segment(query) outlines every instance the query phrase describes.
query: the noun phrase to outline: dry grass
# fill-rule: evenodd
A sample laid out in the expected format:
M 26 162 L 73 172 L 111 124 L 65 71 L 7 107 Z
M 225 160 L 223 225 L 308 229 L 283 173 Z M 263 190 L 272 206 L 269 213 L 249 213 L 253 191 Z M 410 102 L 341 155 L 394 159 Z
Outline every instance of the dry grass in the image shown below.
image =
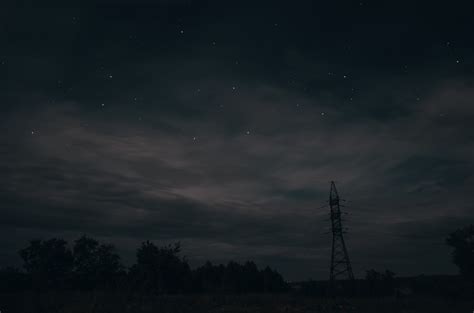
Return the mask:
M 391 298 L 374 299 L 370 298 L 357 298 L 349 299 L 344 305 L 342 301 L 335 302 L 329 299 L 286 294 L 280 295 L 191 295 L 161 296 L 137 294 L 133 295 L 123 293 L 99 292 L 80 293 L 76 292 L 51 292 L 37 293 L 27 292 L 29 293 L 5 294 L 0 294 L 0 309 L 2 313 L 92 313 L 188 313 L 212 312 L 217 313 L 299 313 L 336 312 L 391 313 L 400 312 L 459 313 L 472 312 L 474 308 L 474 301 L 462 300 L 453 300 L 431 297 L 413 297 L 402 300 Z

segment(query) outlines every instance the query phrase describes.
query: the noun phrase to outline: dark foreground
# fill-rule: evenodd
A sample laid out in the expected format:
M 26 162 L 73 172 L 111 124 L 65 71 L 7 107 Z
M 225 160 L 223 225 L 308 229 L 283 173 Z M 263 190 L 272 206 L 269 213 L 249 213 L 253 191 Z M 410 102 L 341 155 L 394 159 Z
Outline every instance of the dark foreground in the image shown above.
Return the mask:
M 112 312 L 116 313 L 127 312 L 160 312 L 173 313 L 226 312 L 230 313 L 237 312 L 267 313 L 280 312 L 354 312 L 375 313 L 392 312 L 467 313 L 474 312 L 474 300 L 446 298 L 424 297 L 417 296 L 398 299 L 393 297 L 377 298 L 356 298 L 348 299 L 347 302 L 307 296 L 301 296 L 286 294 L 260 295 L 191 295 L 181 296 L 127 295 L 119 293 L 113 293 L 91 292 L 87 293 L 73 292 L 36 293 L 26 292 L 25 293 L 5 294 L 0 294 L 0 312 L 5 313 L 15 312 L 36 313 L 64 313 L 93 313 Z

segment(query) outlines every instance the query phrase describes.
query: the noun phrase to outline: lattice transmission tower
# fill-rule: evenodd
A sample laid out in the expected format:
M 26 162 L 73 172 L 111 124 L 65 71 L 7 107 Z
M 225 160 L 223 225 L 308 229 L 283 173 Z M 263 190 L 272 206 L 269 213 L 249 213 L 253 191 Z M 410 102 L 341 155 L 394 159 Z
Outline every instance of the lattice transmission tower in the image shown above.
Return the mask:
M 343 235 L 344 231 L 341 218 L 340 199 L 334 182 L 332 180 L 331 185 L 329 198 L 330 212 L 330 216 L 332 227 L 332 250 L 330 270 L 330 292 L 334 294 L 338 286 L 337 282 L 342 280 L 349 281 L 349 286 L 353 286 L 354 282 L 354 277 Z

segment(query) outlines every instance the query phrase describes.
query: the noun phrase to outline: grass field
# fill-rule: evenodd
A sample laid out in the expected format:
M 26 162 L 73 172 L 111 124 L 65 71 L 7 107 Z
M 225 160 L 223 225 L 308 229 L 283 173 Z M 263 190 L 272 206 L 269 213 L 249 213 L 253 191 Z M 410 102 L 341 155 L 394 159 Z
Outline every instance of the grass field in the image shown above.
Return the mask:
M 103 313 L 107 312 L 126 313 L 138 312 L 189 313 L 212 312 L 228 313 L 259 312 L 263 313 L 296 312 L 300 313 L 311 312 L 354 312 L 375 313 L 408 312 L 451 313 L 471 313 L 474 309 L 474 300 L 458 300 L 428 297 L 410 297 L 402 300 L 389 297 L 376 299 L 372 298 L 354 298 L 343 301 L 336 301 L 324 298 L 286 294 L 259 295 L 185 295 L 181 296 L 129 295 L 118 293 L 91 292 L 87 293 L 71 292 L 52 292 L 38 293 L 26 292 L 28 293 L 0 294 L 0 307 L 1 313 L 19 312 L 32 313 Z

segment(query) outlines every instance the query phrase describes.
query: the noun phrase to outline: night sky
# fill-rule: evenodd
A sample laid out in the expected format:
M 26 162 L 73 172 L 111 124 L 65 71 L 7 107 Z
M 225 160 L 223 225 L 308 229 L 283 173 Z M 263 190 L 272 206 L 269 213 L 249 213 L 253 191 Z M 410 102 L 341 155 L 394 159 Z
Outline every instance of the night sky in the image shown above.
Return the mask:
M 392 270 L 398 275 L 457 273 L 444 240 L 449 232 L 474 222 L 474 17 L 474 3 L 455 1 L 315 1 L 111 1 L 2 1 L 0 8 L 0 265 L 21 265 L 17 251 L 31 240 L 60 237 L 71 240 L 85 234 L 116 245 L 128 265 L 141 241 L 149 239 L 160 245 L 178 241 L 193 267 L 210 260 L 214 262 L 254 260 L 260 266 L 268 264 L 281 272 L 287 280 L 328 279 L 331 249 L 327 202 L 331 179 L 335 181 L 345 204 L 346 243 L 356 276 L 361 277 L 367 269 Z

